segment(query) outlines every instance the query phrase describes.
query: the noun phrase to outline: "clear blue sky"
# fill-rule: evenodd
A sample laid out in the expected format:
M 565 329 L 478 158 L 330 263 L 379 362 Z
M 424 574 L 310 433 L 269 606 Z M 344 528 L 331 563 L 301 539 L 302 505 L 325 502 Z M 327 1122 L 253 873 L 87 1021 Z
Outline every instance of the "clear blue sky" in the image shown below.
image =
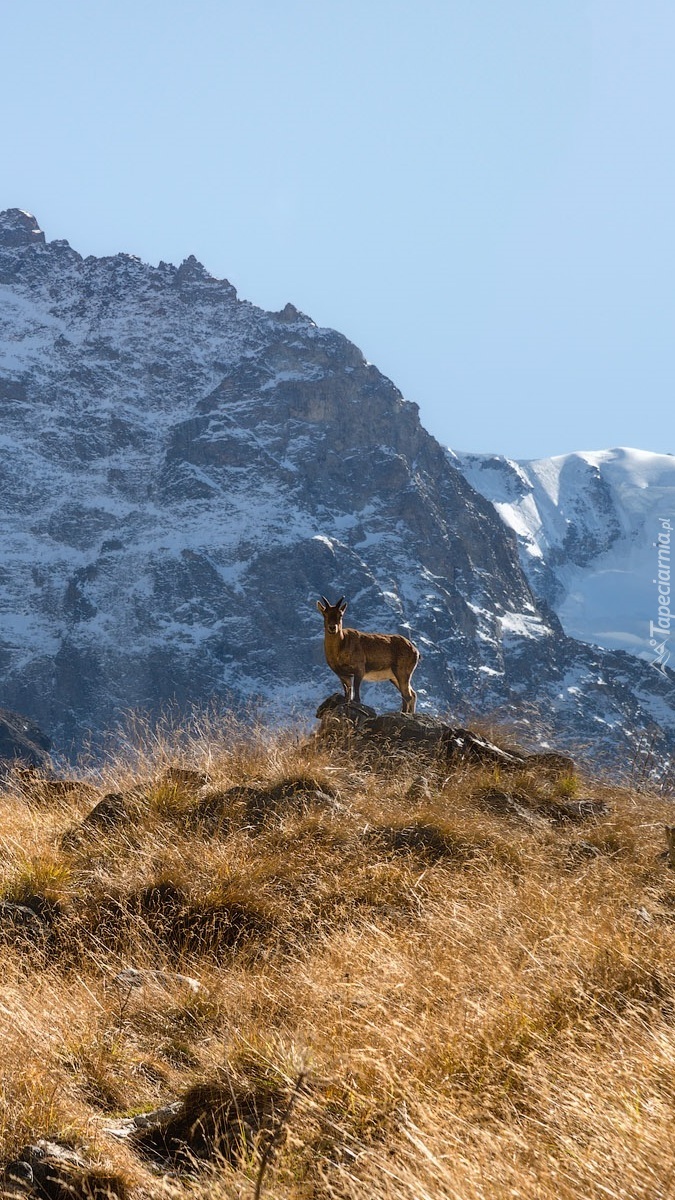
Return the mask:
M 424 424 L 446 445 L 525 458 L 621 444 L 675 452 L 675 4 L 668 0 L 142 0 L 36 0 L 2 6 L 0 208 L 19 206 L 35 213 L 49 238 L 65 237 L 83 254 L 128 251 L 154 262 L 196 255 L 214 274 L 228 277 L 242 297 L 274 310 L 290 300 L 317 321 L 344 331 L 420 408 Z

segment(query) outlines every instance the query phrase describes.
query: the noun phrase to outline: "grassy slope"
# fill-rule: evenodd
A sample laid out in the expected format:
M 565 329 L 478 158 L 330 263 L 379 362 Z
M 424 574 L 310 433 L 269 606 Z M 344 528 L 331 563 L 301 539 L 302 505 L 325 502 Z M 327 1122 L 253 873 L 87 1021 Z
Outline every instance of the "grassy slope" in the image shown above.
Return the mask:
M 37 895 L 51 905 L 52 934 L 46 946 L 0 945 L 0 1151 L 5 1159 L 39 1135 L 72 1139 L 95 1162 L 120 1172 L 136 1195 L 251 1196 L 259 1159 L 255 1150 L 206 1176 L 174 1178 L 168 1192 L 140 1157 L 102 1131 L 114 1119 L 172 1101 L 198 1081 L 256 1080 L 286 1096 L 301 1070 L 306 1078 L 281 1145 L 265 1177 L 264 1194 L 277 1197 L 506 1198 L 653 1198 L 675 1194 L 675 967 L 675 878 L 660 857 L 670 805 L 655 797 L 530 774 L 514 781 L 535 806 L 553 794 L 591 794 L 609 800 L 610 814 L 584 825 L 529 821 L 485 810 L 484 789 L 505 784 L 485 769 L 424 764 L 429 795 L 415 783 L 421 763 L 385 761 L 372 765 L 302 743 L 290 732 L 243 729 L 232 724 L 180 740 L 154 738 L 95 782 L 106 791 L 145 785 L 134 819 L 115 829 L 67 835 L 92 805 L 84 795 L 48 802 L 9 786 L 0 800 L 0 895 L 14 901 Z M 223 809 L 217 795 L 233 785 L 276 783 L 310 774 L 337 800 L 296 808 L 282 797 L 265 811 L 244 793 Z M 128 965 L 182 972 L 204 985 L 197 996 L 177 980 L 143 989 L 119 989 L 112 977 Z M 156 781 L 167 763 L 179 762 L 208 771 L 210 805 L 184 785 Z

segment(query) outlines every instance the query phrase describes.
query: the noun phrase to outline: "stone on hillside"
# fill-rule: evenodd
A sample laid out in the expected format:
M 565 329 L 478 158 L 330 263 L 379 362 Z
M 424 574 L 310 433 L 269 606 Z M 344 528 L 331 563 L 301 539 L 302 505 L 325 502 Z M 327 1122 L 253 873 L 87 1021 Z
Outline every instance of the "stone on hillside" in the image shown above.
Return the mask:
M 214 833 L 218 831 L 221 835 L 229 832 L 235 819 L 240 824 L 244 824 L 249 805 L 256 804 L 258 789 L 249 785 L 237 785 L 230 788 L 209 790 L 202 795 L 189 817 L 190 822 Z
M 33 1164 L 42 1162 L 47 1159 L 77 1167 L 82 1167 L 86 1165 L 85 1160 L 70 1146 L 40 1137 L 34 1144 L 24 1147 L 20 1155 L 20 1160 Z
M 361 724 L 359 731 L 362 736 L 370 741 L 392 749 L 415 750 L 419 749 L 426 752 L 443 754 L 446 744 L 448 727 L 434 718 L 423 714 L 405 714 L 397 712 L 387 712 L 368 719 Z
M 366 841 L 379 847 L 384 853 L 396 855 L 403 854 L 415 854 L 433 863 L 445 859 L 460 862 L 466 861 L 479 849 L 436 822 L 420 820 L 403 825 L 376 826 L 367 830 L 364 836 Z
M 257 827 L 269 819 L 278 818 L 291 814 L 299 815 L 312 809 L 334 808 L 339 798 L 337 790 L 329 783 L 309 776 L 299 775 L 289 777 L 269 786 L 257 785 L 239 785 L 223 790 L 207 791 L 200 799 L 190 816 L 191 821 L 221 835 L 229 832 L 233 825 Z
M 125 823 L 132 814 L 132 806 L 124 794 L 119 792 L 112 792 L 106 794 L 83 819 L 82 825 L 83 829 L 111 829 Z
M 141 791 L 127 793 L 115 792 L 107 793 L 85 816 L 82 821 L 66 830 L 62 836 L 61 844 L 65 850 L 75 849 L 83 839 L 101 832 L 109 832 L 128 824 L 138 817 L 147 801 Z
M 283 1110 L 284 1098 L 274 1087 L 267 1083 L 249 1086 L 232 1081 L 225 1083 L 203 1083 L 195 1085 L 185 1095 L 177 1110 L 167 1120 L 146 1129 L 139 1129 L 131 1133 L 131 1144 L 140 1154 L 180 1169 L 193 1169 L 195 1159 L 235 1162 L 243 1153 L 250 1153 L 262 1134 L 271 1135 L 276 1115 Z
M 0 941 L 9 942 L 16 945 L 39 947 L 43 946 L 49 934 L 49 925 L 33 908 L 26 904 L 2 900 L 0 904 Z
M 497 787 L 488 787 L 481 791 L 476 798 L 479 806 L 485 811 L 501 816 L 506 816 L 520 818 L 532 824 L 535 819 L 535 813 L 527 796 L 517 790 L 513 792 Z
M 88 837 L 104 832 L 108 832 L 127 824 L 140 812 L 142 798 L 131 793 L 107 793 L 85 816 L 80 822 L 69 827 L 61 836 L 61 845 L 66 850 L 74 850 Z
M 176 766 L 171 766 L 162 773 L 159 782 L 174 785 L 180 787 L 185 790 L 197 790 L 208 783 L 210 778 L 207 773 L 193 769 Z
M 181 1110 L 182 1102 L 178 1101 L 144 1113 L 139 1113 L 132 1117 L 124 1117 L 111 1120 L 103 1129 L 104 1133 L 121 1140 L 125 1140 L 140 1131 L 158 1129 L 164 1125 Z
M 333 808 L 339 795 L 333 786 L 309 776 L 298 775 L 286 778 L 269 787 L 253 789 L 247 807 L 247 818 L 254 826 L 263 823 L 267 818 L 280 817 L 290 814 L 299 815 L 315 808 Z
M 389 712 L 378 715 L 373 709 L 347 701 L 339 694 L 334 694 L 324 701 L 317 711 L 320 726 L 316 736 L 320 739 L 348 741 L 365 749 L 381 750 L 386 753 L 407 752 L 419 752 L 451 763 L 462 762 L 485 763 L 511 769 L 523 766 L 526 760 L 525 756 L 504 750 L 472 731 L 451 726 L 437 718 L 424 713 L 406 714 L 399 712 Z
M 423 749 L 437 754 L 441 749 L 446 728 L 440 721 L 422 714 L 411 715 L 393 712 L 380 715 L 371 707 L 345 700 L 341 693 L 334 693 L 321 703 L 315 714 L 321 723 L 316 736 L 322 740 L 357 740 L 361 745 L 384 749 L 393 747 Z
M 343 693 L 336 692 L 327 697 L 319 706 L 316 711 L 316 716 L 321 722 L 320 733 L 329 732 L 333 720 L 339 726 L 343 726 L 346 720 L 350 722 L 357 727 L 368 718 L 374 718 L 377 714 L 375 709 L 369 706 L 351 701 L 346 701 Z
M 22 1160 L 12 1160 L 6 1164 L 3 1173 L 3 1195 L 25 1196 L 31 1191 L 34 1180 L 33 1168 L 29 1162 Z
M 125 1200 L 128 1194 L 126 1185 L 120 1177 L 110 1172 L 91 1167 L 72 1147 L 41 1138 L 34 1144 L 25 1147 L 16 1159 L 8 1163 L 4 1170 L 4 1180 L 3 1195 L 35 1197 L 46 1200 Z
M 590 821 L 607 814 L 609 810 L 606 802 L 591 798 L 572 800 L 556 797 L 533 798 L 518 790 L 512 791 L 496 787 L 488 787 L 481 791 L 476 798 L 480 808 L 498 815 L 519 817 L 531 822 L 552 822 L 557 823 Z
M 446 744 L 448 760 L 453 762 L 464 761 L 498 766 L 509 770 L 516 769 L 524 765 L 526 758 L 520 754 L 504 750 L 490 742 L 480 735 L 466 729 L 449 727 Z
M 546 816 L 558 823 L 571 822 L 576 823 L 595 820 L 609 812 L 609 806 L 605 801 L 593 798 L 587 798 L 566 800 L 555 798 L 539 803 L 539 810 Z

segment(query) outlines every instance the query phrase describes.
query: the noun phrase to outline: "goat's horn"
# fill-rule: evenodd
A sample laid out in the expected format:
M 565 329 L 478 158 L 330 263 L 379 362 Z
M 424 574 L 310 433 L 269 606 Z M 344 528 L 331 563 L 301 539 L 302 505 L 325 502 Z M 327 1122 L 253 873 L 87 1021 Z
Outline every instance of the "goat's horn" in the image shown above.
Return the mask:
M 322 602 L 327 606 L 330 607 L 330 603 L 326 597 L 322 595 L 321 598 Z
M 339 600 L 336 603 L 335 607 L 339 607 L 341 605 L 345 598 L 344 596 L 341 596 Z

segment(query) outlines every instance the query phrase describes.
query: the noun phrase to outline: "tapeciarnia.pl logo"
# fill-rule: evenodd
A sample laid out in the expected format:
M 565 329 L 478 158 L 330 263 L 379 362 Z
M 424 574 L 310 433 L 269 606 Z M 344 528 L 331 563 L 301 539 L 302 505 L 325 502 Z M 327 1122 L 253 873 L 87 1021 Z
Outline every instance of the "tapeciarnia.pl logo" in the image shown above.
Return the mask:
M 665 668 L 670 658 L 670 651 L 667 645 L 670 635 L 671 622 L 674 618 L 671 609 L 671 544 L 672 526 L 669 518 L 658 518 L 660 527 L 654 547 L 657 552 L 657 576 L 653 581 L 657 588 L 657 606 L 658 615 L 656 621 L 650 620 L 649 627 L 649 637 L 652 653 L 651 665 L 665 676 Z

